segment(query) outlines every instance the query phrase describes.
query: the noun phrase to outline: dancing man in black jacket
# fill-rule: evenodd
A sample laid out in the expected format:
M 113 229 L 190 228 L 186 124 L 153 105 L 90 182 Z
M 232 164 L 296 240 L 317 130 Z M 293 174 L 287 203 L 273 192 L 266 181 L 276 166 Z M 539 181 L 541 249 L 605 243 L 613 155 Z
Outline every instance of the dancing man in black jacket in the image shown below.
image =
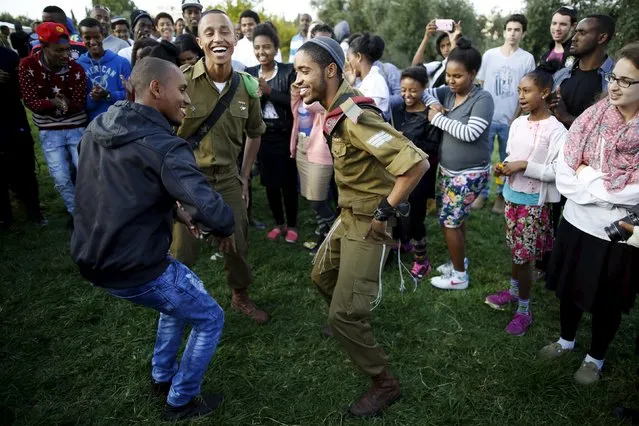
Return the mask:
M 180 124 L 190 103 L 183 73 L 171 62 L 149 57 L 138 62 L 131 76 L 131 82 L 136 95 L 136 102 L 120 101 L 90 123 L 81 141 L 76 190 L 76 209 L 71 247 L 71 253 L 83 276 L 94 285 L 102 287 L 112 295 L 161 312 L 152 362 L 152 389 L 155 394 L 168 397 L 162 416 L 167 420 L 176 420 L 208 414 L 222 402 L 222 395 L 204 394 L 199 397 L 201 382 L 221 336 L 224 318 L 223 310 L 206 291 L 201 280 L 183 264 L 168 256 L 174 214 L 186 224 L 194 234 L 210 234 L 219 239 L 221 251 L 235 251 L 234 232 L 235 225 L 232 211 L 212 189 L 197 167 L 193 153 L 186 141 L 174 135 L 173 127 Z M 180 364 L 176 358 L 186 324 L 192 327 Z

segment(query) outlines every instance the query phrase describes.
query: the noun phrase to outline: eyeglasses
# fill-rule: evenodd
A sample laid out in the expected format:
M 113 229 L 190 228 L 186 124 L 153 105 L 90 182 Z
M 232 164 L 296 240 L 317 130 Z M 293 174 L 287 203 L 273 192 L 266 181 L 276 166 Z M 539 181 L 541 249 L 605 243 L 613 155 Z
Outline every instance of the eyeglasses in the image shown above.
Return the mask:
M 95 8 L 93 9 L 98 8 L 103 9 L 109 13 L 109 14 L 111 13 L 109 8 L 105 6 L 101 5 L 96 5 L 92 7 Z
M 610 84 L 614 83 L 612 82 L 617 82 L 618 86 L 622 88 L 628 88 L 632 85 L 637 84 L 639 83 L 639 80 L 630 80 L 624 77 L 619 78 L 617 77 L 612 73 L 608 73 L 604 75 L 605 80 Z

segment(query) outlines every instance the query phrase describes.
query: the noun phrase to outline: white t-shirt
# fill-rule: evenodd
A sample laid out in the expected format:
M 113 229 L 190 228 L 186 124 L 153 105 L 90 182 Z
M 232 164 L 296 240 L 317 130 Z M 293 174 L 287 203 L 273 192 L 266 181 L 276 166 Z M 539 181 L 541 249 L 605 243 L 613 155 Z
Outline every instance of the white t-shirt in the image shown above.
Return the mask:
M 444 61 L 434 61 L 424 64 L 425 69 L 426 68 L 429 79 L 429 88 L 434 88 L 435 83 L 444 72 L 445 74 L 447 59 L 442 60 Z
M 528 52 L 520 48 L 511 55 L 505 57 L 500 48 L 493 48 L 484 53 L 482 60 L 482 65 L 476 79 L 484 81 L 483 88 L 491 94 L 493 98 L 495 106 L 492 123 L 507 124 L 513 119 L 518 103 L 518 94 L 517 90 L 519 82 L 524 75 L 535 69 L 535 61 L 533 56 Z
M 259 62 L 256 57 L 254 51 L 253 43 L 245 37 L 238 41 L 233 52 L 232 59 L 237 61 L 241 63 L 246 67 L 250 67 L 259 65 Z M 282 58 L 281 51 L 278 49 L 277 53 L 274 59 L 278 62 L 282 62 Z
M 360 86 L 357 88 L 366 96 L 372 98 L 375 102 L 376 106 L 384 112 L 388 112 L 389 106 L 389 97 L 390 97 L 387 83 L 383 76 L 379 72 L 379 68 L 376 66 L 372 66 L 368 75 L 362 80 Z
M 118 55 L 125 58 L 126 59 L 131 63 L 132 61 L 132 54 L 133 46 L 129 46 L 122 49 L 117 52 Z

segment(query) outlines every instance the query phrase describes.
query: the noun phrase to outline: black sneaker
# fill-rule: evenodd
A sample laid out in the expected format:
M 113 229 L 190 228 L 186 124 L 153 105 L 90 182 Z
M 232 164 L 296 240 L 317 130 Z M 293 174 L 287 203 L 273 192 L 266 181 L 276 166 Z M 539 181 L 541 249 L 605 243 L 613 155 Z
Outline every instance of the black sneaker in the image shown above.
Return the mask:
M 202 394 L 197 397 L 193 398 L 190 402 L 185 405 L 178 407 L 174 407 L 168 404 L 166 404 L 162 414 L 163 420 L 170 421 L 176 421 L 205 416 L 209 415 L 217 408 L 221 405 L 224 399 L 223 395 L 215 394 Z
M 151 392 L 153 396 L 166 398 L 168 396 L 171 386 L 171 382 L 156 382 L 152 380 L 151 383 Z

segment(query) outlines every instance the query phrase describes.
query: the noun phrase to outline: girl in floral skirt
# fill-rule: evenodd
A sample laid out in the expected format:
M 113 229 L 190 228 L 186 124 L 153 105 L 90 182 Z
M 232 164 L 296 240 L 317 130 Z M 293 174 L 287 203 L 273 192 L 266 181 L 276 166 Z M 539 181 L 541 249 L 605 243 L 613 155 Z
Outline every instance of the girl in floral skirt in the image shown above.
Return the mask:
M 485 303 L 495 309 L 504 310 L 509 304 L 517 302 L 519 307 L 505 330 L 510 334 L 520 336 L 525 334 L 533 321 L 532 313 L 530 309 L 530 297 L 532 282 L 532 270 L 535 260 L 541 259 L 544 254 L 552 250 L 553 239 L 550 208 L 547 203 L 559 202 L 560 195 L 555 186 L 555 165 L 559 151 L 567 135 L 566 128 L 550 113 L 548 102 L 552 89 L 553 80 L 551 75 L 543 71 L 535 70 L 524 76 L 519 83 L 518 90 L 521 109 L 530 115 L 518 117 L 511 125 L 507 148 L 508 156 L 503 164 L 498 164 L 495 170 L 495 175 L 507 177 L 503 193 L 505 201 L 506 237 L 512 258 L 511 288 L 486 297 Z

